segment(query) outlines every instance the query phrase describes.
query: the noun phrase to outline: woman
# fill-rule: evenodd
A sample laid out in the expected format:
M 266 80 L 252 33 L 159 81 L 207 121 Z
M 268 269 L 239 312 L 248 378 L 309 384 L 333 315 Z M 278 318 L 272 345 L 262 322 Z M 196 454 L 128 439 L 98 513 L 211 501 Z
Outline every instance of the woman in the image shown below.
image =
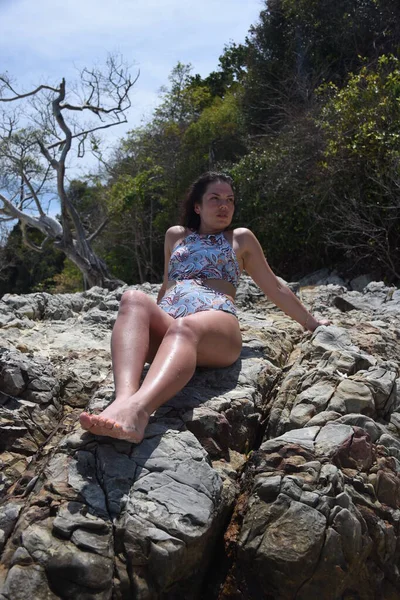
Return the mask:
M 83 428 L 97 435 L 104 435 L 139 443 L 142 439 L 151 414 L 181 390 L 191 378 L 197 366 L 210 367 L 225 367 L 234 363 L 240 355 L 242 342 L 234 301 L 238 279 L 243 268 L 267 296 L 282 310 L 310 331 L 326 323 L 315 319 L 288 288 L 280 283 L 268 265 L 258 240 L 250 230 L 241 228 L 229 231 L 235 208 L 232 180 L 222 173 L 205 173 L 191 187 L 185 202 L 183 225 L 171 227 L 165 235 L 165 267 L 164 280 L 156 303 L 143 292 L 132 290 L 123 294 L 117 319 L 113 330 L 111 345 L 116 396 L 115 401 L 99 415 L 81 414 L 80 421 Z M 145 361 L 152 363 L 141 387 L 140 380 Z

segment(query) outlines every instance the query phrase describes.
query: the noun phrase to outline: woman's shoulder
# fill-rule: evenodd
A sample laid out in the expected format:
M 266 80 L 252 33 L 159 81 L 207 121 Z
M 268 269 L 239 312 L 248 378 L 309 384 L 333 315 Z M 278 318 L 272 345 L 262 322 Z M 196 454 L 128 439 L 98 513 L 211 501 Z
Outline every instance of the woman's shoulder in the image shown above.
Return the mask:
M 166 232 L 166 238 L 170 240 L 179 239 L 183 238 L 184 237 L 188 234 L 188 230 L 183 226 L 179 225 L 177 225 L 170 227 Z
M 184 239 L 190 232 L 188 229 L 180 225 L 176 225 L 171 227 L 166 231 L 165 238 L 166 244 L 170 251 L 175 247 L 177 243 Z
M 186 228 L 183 226 L 179 225 L 175 225 L 168 228 L 168 230 L 166 232 L 167 235 L 174 235 L 181 234 L 186 232 Z
M 249 234 L 254 235 L 251 231 L 250 229 L 243 227 L 240 227 L 233 229 L 234 234 L 237 235 L 247 235 Z
M 233 231 L 233 238 L 239 242 L 245 242 L 255 237 L 253 233 L 250 229 L 243 227 L 238 227 L 240 228 L 235 228 Z

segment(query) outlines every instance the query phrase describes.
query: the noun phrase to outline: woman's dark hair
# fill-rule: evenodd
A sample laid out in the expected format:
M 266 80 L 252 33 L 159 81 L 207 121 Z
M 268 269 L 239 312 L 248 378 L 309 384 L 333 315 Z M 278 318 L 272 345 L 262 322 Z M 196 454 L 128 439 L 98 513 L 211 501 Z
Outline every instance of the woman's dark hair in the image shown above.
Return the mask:
M 181 225 L 189 229 L 197 231 L 200 226 L 200 216 L 195 212 L 194 207 L 196 203 L 201 205 L 203 196 L 209 184 L 215 182 L 219 182 L 219 181 L 227 183 L 233 188 L 233 181 L 231 177 L 224 173 L 216 172 L 207 172 L 203 174 L 191 185 L 183 202 L 181 216 Z

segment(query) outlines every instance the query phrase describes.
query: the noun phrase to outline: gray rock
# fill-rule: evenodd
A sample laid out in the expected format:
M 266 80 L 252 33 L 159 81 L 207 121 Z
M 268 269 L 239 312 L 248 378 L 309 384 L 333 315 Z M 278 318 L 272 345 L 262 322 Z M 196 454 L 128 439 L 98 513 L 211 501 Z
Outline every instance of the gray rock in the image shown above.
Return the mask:
M 7 505 L 3 505 L 0 509 L 0 551 L 1 553 L 9 536 L 13 529 L 22 508 L 22 504 L 12 502 Z
M 254 591 L 254 597 L 262 597 L 263 593 L 275 591 L 281 597 L 292 597 L 301 586 L 310 578 L 316 567 L 319 555 L 324 545 L 326 522 L 325 518 L 317 511 L 311 507 L 289 499 L 281 493 L 273 504 L 266 504 L 261 501 L 253 503 L 245 517 L 239 543 L 241 562 L 246 565 L 248 576 L 252 578 L 251 587 Z M 296 563 L 296 571 L 292 568 Z
M 275 500 L 280 493 L 282 477 L 279 476 L 271 477 L 259 477 L 255 479 L 253 490 L 253 493 L 256 493 L 259 498 L 265 502 L 269 502 Z
M 338 351 L 336 352 L 354 353 L 359 354 L 360 352 L 359 348 L 352 343 L 349 333 L 343 329 L 330 325 L 330 326 L 318 329 L 312 341 L 312 345 L 317 349 L 331 352 Z
M 296 405 L 302 402 L 311 403 L 315 405 L 319 412 L 325 410 L 326 407 L 335 390 L 335 386 L 329 381 L 320 381 L 303 390 L 299 395 L 296 401 Z
M 376 367 L 371 367 L 365 372 L 359 372 L 353 378 L 354 380 L 364 382 L 370 389 L 373 395 L 376 411 L 381 414 L 389 411 L 394 403 L 396 394 L 396 388 L 395 383 L 397 375 L 396 371 L 390 370 L 382 366 L 374 366 Z
M 352 279 L 349 283 L 350 289 L 353 291 L 362 292 L 366 286 L 374 280 L 373 275 L 369 274 L 365 274 Z
M 0 515 L 0 541 L 3 546 L 0 600 L 59 598 L 104 600 L 130 598 L 199 598 L 206 582 L 205 596 L 223 595 L 224 581 L 214 585 L 209 574 L 219 572 L 214 552 L 223 535 L 233 562 L 227 586 L 255 598 L 350 598 L 355 589 L 361 598 L 396 597 L 400 592 L 396 568 L 399 563 L 398 514 L 400 507 L 400 418 L 398 331 L 400 310 L 398 291 L 380 284 L 369 284 L 361 294 L 336 285 L 302 287 L 300 298 L 320 317 L 326 317 L 336 324 L 309 334 L 273 307 L 246 278 L 238 298 L 247 311 L 238 313 L 245 345 L 239 361 L 227 369 L 211 370 L 199 369 L 187 388 L 153 414 L 143 442 L 139 446 L 82 432 L 78 424 L 79 406 L 99 412 L 114 399 L 109 348 L 111 327 L 125 286 L 113 292 L 94 288 L 80 294 L 7 296 L 0 303 L 3 351 L 0 356 L 0 398 L 1 462 L 0 491 L 9 495 Z M 343 314 L 335 305 L 335 297 L 355 306 Z M 160 287 L 150 284 L 143 287 L 154 297 Z M 263 436 L 260 450 L 251 452 Z
M 106 497 L 98 479 L 96 467 L 96 461 L 94 456 L 91 452 L 83 450 L 78 450 L 75 455 L 74 459 L 69 463 L 68 484 L 83 497 L 87 505 L 94 513 L 102 518 L 108 518 L 109 514 L 106 502 Z
M 336 271 L 330 272 L 327 268 L 321 269 L 309 275 L 304 277 L 299 280 L 299 287 L 312 286 L 335 285 L 344 286 L 346 285 L 344 279 L 339 276 Z
M 336 422 L 339 424 L 345 424 L 359 427 L 366 431 L 370 437 L 372 442 L 376 442 L 381 435 L 386 432 L 385 428 L 380 424 L 375 421 L 371 418 L 365 415 L 355 414 L 350 414 L 340 417 Z
M 361 311 L 365 313 L 375 313 L 379 311 L 382 314 L 398 314 L 399 308 L 399 299 L 396 289 L 385 286 L 382 282 L 370 282 L 364 288 L 362 294 L 356 291 L 348 292 L 337 298 L 335 304 L 341 310 L 345 311 L 354 310 Z
M 80 589 L 81 593 L 87 588 L 93 592 L 106 590 L 111 591 L 111 580 L 113 569 L 113 562 L 108 558 L 96 553 L 91 553 L 79 550 L 75 545 L 65 541 L 61 542 L 52 536 L 42 527 L 32 525 L 22 533 L 22 544 L 36 562 L 46 570 L 46 574 L 52 584 L 52 589 L 59 594 L 66 594 L 65 586 L 71 584 L 72 589 Z
M 294 406 L 290 413 L 290 417 L 289 418 L 291 426 L 296 428 L 300 428 L 306 425 L 313 418 L 316 413 L 316 408 L 313 404 L 299 403 Z
M 352 437 L 353 433 L 352 427 L 348 425 L 333 423 L 329 423 L 323 427 L 322 427 L 315 439 L 315 447 L 316 455 L 329 457 L 336 452 L 341 445 Z
M 310 427 L 314 426 L 318 426 L 322 427 L 328 423 L 332 421 L 336 421 L 341 418 L 341 414 L 337 412 L 333 411 L 323 411 L 316 415 L 308 422 L 308 426 Z
M 86 512 L 86 507 L 84 504 L 76 502 L 69 502 L 68 504 L 61 506 L 56 517 L 53 522 L 53 531 L 58 535 L 69 539 L 74 531 L 80 528 L 93 532 L 100 533 L 108 533 L 111 527 L 103 520 Z
M 369 387 L 359 381 L 355 381 L 352 379 L 346 379 L 340 382 L 334 394 L 329 403 L 329 409 L 344 414 L 350 413 L 363 414 L 373 417 L 376 414 L 375 405 L 372 393 Z
M 5 600 L 26 600 L 27 597 L 43 600 L 56 600 L 60 597 L 50 590 L 44 569 L 37 565 L 27 566 L 14 565 L 9 571 L 2 590 L 2 595 Z
M 271 451 L 285 444 L 297 444 L 307 449 L 314 450 L 314 442 L 321 428 L 314 426 L 290 431 L 272 440 L 266 441 L 261 445 L 260 449 L 266 451 Z
M 349 564 L 356 562 L 360 555 L 362 548 L 362 528 L 358 519 L 346 508 L 341 508 L 333 520 L 332 527 L 341 536 L 341 540 L 344 557 Z

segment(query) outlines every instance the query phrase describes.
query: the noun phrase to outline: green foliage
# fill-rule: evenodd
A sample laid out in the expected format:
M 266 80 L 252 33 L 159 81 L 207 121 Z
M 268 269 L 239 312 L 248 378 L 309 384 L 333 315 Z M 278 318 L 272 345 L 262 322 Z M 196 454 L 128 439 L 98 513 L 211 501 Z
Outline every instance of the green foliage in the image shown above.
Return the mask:
M 253 132 L 282 126 L 288 117 L 298 114 L 299 109 L 306 110 L 312 108 L 315 88 L 324 82 L 332 81 L 341 88 L 346 80 L 348 72 L 357 71 L 365 57 L 371 64 L 382 53 L 397 52 L 400 46 L 400 5 L 397 0 L 339 0 L 335 2 L 328 0 L 266 0 L 258 22 L 250 30 L 247 60 L 248 70 L 245 89 L 245 104 L 248 126 Z
M 209 104 L 211 97 L 210 91 L 206 85 L 191 85 L 192 79 L 190 74 L 192 69 L 192 65 L 178 62 L 169 76 L 170 88 L 164 87 L 161 90 L 161 103 L 155 110 L 152 125 L 157 127 L 166 128 L 172 128 L 174 132 L 179 134 L 181 127 L 185 126 L 200 115 L 203 108 Z
M 327 161 L 336 157 L 358 163 L 368 162 L 370 167 L 381 170 L 398 163 L 400 156 L 400 62 L 397 57 L 383 55 L 378 59 L 377 68 L 373 69 L 369 66 L 364 66 L 358 73 L 350 75 L 347 85 L 341 89 L 331 83 L 321 88 L 321 92 L 329 97 L 321 112 L 320 124 L 326 135 L 327 145 L 325 153 Z
M 399 263 L 400 259 L 400 203 L 398 197 L 400 182 L 400 62 L 397 57 L 381 55 L 375 68 L 365 65 L 358 73 L 350 75 L 347 85 L 341 89 L 331 84 L 322 88 L 321 93 L 325 101 L 318 121 L 325 136 L 326 146 L 320 169 L 321 189 L 324 188 L 326 202 L 333 208 L 329 217 L 330 228 L 327 235 L 331 243 L 347 250 L 351 256 L 367 268 L 386 274 L 392 279 L 400 279 Z
M 390 82 L 394 102 L 397 78 L 392 67 L 388 80 L 374 72 L 371 62 L 383 47 L 395 47 L 399 38 L 397 24 L 385 18 L 398 12 L 393 2 L 367 0 L 352 2 L 345 0 L 333 4 L 326 1 L 270 0 L 251 31 L 245 46 L 228 46 L 220 59 L 219 69 L 205 78 L 190 75 L 190 65 L 177 64 L 171 75 L 169 88 L 163 90 L 162 101 L 148 125 L 132 132 L 121 147 L 123 169 L 133 187 L 123 197 L 130 202 L 131 218 L 143 229 L 138 239 L 147 240 L 149 200 L 139 201 L 138 193 L 133 191 L 143 173 L 146 182 L 158 166 L 156 199 L 152 220 L 154 252 L 160 256 L 162 232 L 177 221 L 180 199 L 188 185 L 203 171 L 222 167 L 233 174 L 238 184 L 240 200 L 235 222 L 252 227 L 273 265 L 283 275 L 289 278 L 313 269 L 347 260 L 349 264 L 358 259 L 355 243 L 341 234 L 335 237 L 334 218 L 339 194 L 347 198 L 353 181 L 367 180 L 364 167 L 360 170 L 360 160 L 365 162 L 368 152 L 375 161 L 375 176 L 380 178 L 380 186 L 369 187 L 366 197 L 377 199 L 390 147 L 393 165 L 397 158 L 397 108 L 386 99 L 374 105 L 374 86 L 387 88 Z M 358 69 L 349 84 L 344 88 L 349 66 Z M 362 197 L 366 188 L 364 183 L 353 196 Z M 327 81 L 324 93 L 315 91 L 322 81 Z M 114 268 L 118 268 L 116 259 L 108 254 Z M 359 56 L 360 47 L 369 61 Z M 382 69 L 385 59 L 381 58 L 379 64 Z M 340 169 L 333 163 L 340 159 Z M 357 201 L 365 210 L 365 202 Z
M 87 181 L 76 180 L 72 180 L 68 189 L 68 195 L 70 199 L 80 216 L 81 221 L 86 232 L 89 235 L 94 232 L 105 219 L 110 209 L 107 205 L 107 192 L 103 185 L 96 181 L 94 185 L 90 185 Z M 72 220 L 69 225 L 73 228 Z
M 246 65 L 248 49 L 247 45 L 239 44 L 232 42 L 225 46 L 223 54 L 219 57 L 219 69 L 211 73 L 203 79 L 198 74 L 190 77 L 190 87 L 206 87 L 209 91 L 212 100 L 216 97 L 224 98 L 225 94 L 233 89 L 236 83 L 243 83 L 246 73 Z
M 225 116 L 214 117 L 216 110 L 208 86 L 201 84 L 194 86 L 190 76 L 191 66 L 178 63 L 171 73 L 169 87 L 162 90 L 161 103 L 154 113 L 154 118 L 144 127 L 132 130 L 119 146 L 110 200 L 129 212 L 129 221 L 131 225 L 130 242 L 133 247 L 134 259 L 131 263 L 131 272 L 136 276 L 159 280 L 163 270 L 163 238 L 166 229 L 179 220 L 180 206 L 186 189 L 201 170 L 209 168 L 209 146 L 213 142 L 212 135 L 219 141 L 220 137 L 214 130 L 225 118 L 225 129 L 233 127 L 228 122 L 234 112 L 232 107 Z M 206 132 L 207 122 L 211 123 L 211 136 Z M 108 252 L 107 258 L 115 265 L 115 260 Z M 194 138 L 197 134 L 202 136 L 201 144 Z M 144 263 L 143 269 L 139 267 L 139 255 Z M 199 129 L 193 129 L 200 120 Z M 229 100 L 226 106 L 233 104 Z
M 190 173 L 191 179 L 195 179 L 200 173 L 213 168 L 215 164 L 228 163 L 234 163 L 247 151 L 243 140 L 245 135 L 242 114 L 240 108 L 240 94 L 233 91 L 226 94 L 224 98 L 216 97 L 211 105 L 203 110 L 198 120 L 192 123 L 186 130 L 183 141 L 186 159 L 186 167 Z
M 58 273 L 37 285 L 33 291 L 45 291 L 56 294 L 65 293 L 74 293 L 83 291 L 83 275 L 73 262 L 66 258 L 64 262 L 64 267 L 62 271 Z
M 62 270 L 65 258 L 65 255 L 57 250 L 52 244 L 47 244 L 43 252 L 39 253 L 25 246 L 22 241 L 21 227 L 17 224 L 10 233 L 6 244 L 2 253 L 2 261 L 5 267 L 1 270 L 0 283 L 0 297 L 6 293 L 24 294 L 34 291 L 51 291 L 53 283 L 52 278 Z M 43 240 L 43 236 L 36 230 L 29 230 L 28 234 L 30 238 L 35 244 L 40 245 Z
M 239 192 L 234 225 L 250 227 L 259 239 L 272 266 L 285 278 L 292 278 L 323 266 L 375 271 L 378 276 L 399 280 L 400 208 L 397 192 L 400 186 L 400 62 L 400 4 L 395 0 L 264 0 L 264 8 L 244 44 L 230 43 L 225 47 L 216 70 L 204 78 L 192 74 L 191 64 L 177 63 L 161 93 L 160 102 L 148 123 L 129 132 L 119 144 L 106 181 L 72 181 L 68 192 L 89 235 L 108 217 L 108 223 L 93 245 L 116 277 L 131 283 L 161 280 L 163 269 L 163 240 L 165 229 L 179 221 L 180 204 L 190 183 L 206 170 L 224 169 L 233 175 Z M 30 289 L 41 284 L 47 289 L 72 290 L 80 285 L 69 263 L 64 266 L 43 268 L 42 279 L 24 275 Z
M 257 147 L 232 168 L 232 174 L 238 187 L 239 197 L 237 214 L 235 218 L 238 223 L 250 228 L 258 238 L 271 265 L 282 277 L 289 278 L 325 266 L 327 257 L 316 218 L 316 212 L 319 208 L 319 199 L 315 192 L 315 166 L 321 153 L 321 146 L 313 122 L 309 119 L 304 119 L 281 132 L 279 136 L 272 137 L 261 147 Z
M 110 187 L 108 198 L 108 204 L 113 208 L 113 217 L 110 227 L 110 234 L 114 243 L 109 244 L 103 256 L 114 273 L 120 278 L 130 283 L 158 280 L 162 269 L 162 254 L 164 226 L 161 209 L 163 201 L 160 183 L 163 174 L 161 168 L 153 165 L 148 159 L 146 170 L 142 170 L 135 175 L 121 174 Z

